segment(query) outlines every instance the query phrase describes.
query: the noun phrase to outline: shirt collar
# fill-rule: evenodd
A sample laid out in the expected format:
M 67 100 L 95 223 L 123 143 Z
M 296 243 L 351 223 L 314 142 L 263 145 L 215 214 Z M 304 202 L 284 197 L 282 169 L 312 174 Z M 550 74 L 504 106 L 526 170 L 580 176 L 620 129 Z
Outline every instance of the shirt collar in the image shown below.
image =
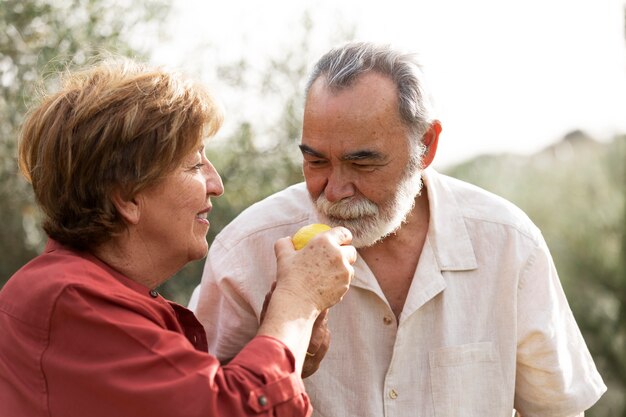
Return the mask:
M 442 175 L 438 173 L 432 168 L 428 168 L 423 171 L 422 176 L 428 195 L 430 211 L 430 221 L 428 235 L 435 256 L 442 271 L 456 271 L 477 269 L 477 263 L 472 243 L 467 230 L 461 208 L 452 191 Z

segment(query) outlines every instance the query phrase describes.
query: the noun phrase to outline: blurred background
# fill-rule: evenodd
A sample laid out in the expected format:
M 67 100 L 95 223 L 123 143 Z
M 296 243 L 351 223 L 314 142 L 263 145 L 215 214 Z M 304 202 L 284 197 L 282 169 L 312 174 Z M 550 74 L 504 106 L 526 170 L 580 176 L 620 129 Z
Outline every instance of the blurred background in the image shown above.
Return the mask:
M 390 43 L 419 54 L 430 83 L 443 129 L 435 169 L 478 185 L 511 200 L 527 212 L 543 232 L 550 247 L 571 307 L 609 390 L 586 416 L 626 416 L 626 6 L 624 0 L 529 0 L 524 2 L 504 0 L 424 0 L 419 2 L 346 0 L 317 2 L 177 0 L 0 0 L 0 256 L 0 287 L 15 271 L 41 251 L 46 239 L 39 226 L 40 217 L 28 185 L 18 173 L 15 158 L 19 126 L 37 89 L 52 87 L 58 70 L 82 65 L 99 52 L 107 51 L 179 69 L 208 83 L 222 103 L 226 114 L 225 126 L 209 144 L 207 153 L 224 179 L 226 194 L 215 201 L 208 242 L 245 207 L 288 185 L 302 180 L 298 144 L 302 109 L 302 93 L 306 75 L 317 58 L 335 44 L 354 39 Z M 203 261 L 190 264 L 160 288 L 164 296 L 185 304 L 201 277 Z

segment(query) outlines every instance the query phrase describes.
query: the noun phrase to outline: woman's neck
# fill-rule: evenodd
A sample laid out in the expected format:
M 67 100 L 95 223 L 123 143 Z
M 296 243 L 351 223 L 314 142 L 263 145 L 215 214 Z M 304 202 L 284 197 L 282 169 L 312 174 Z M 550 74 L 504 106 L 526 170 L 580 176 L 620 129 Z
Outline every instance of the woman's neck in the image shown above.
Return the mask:
M 123 236 L 111 239 L 93 250 L 93 254 L 102 261 L 114 269 L 130 279 L 149 288 L 156 288 L 164 282 L 176 272 L 176 270 L 170 271 L 165 266 L 162 258 L 156 256 L 144 246 L 140 244 L 132 244 L 131 240 Z

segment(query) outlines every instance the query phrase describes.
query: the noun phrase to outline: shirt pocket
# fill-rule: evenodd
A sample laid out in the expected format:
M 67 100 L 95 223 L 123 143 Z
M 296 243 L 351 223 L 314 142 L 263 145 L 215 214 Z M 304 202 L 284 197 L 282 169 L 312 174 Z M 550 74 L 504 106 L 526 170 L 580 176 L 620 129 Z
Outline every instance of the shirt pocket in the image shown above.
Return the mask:
M 431 378 L 432 398 L 436 417 L 491 417 L 511 417 L 511 409 L 506 410 L 505 389 L 500 362 L 499 355 L 492 342 L 481 342 L 443 348 L 429 352 L 429 362 Z

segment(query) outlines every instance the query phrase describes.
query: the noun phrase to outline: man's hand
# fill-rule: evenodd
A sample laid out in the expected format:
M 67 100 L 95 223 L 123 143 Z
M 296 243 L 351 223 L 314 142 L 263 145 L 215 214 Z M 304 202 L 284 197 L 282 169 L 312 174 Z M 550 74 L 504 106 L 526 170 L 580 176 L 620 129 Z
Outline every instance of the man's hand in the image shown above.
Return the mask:
M 330 343 L 330 332 L 327 326 L 327 315 L 329 310 L 327 308 L 319 315 L 314 324 L 310 341 L 303 367 L 302 374 L 301 373 L 302 378 L 307 378 L 318 370 L 322 360 L 329 349 Z
M 260 324 L 263 323 L 268 306 L 273 292 L 276 286 L 276 281 L 274 281 L 271 286 L 270 290 L 266 293 L 262 307 L 259 320 Z
M 303 379 L 308 377 L 318 370 L 322 360 L 327 352 L 330 345 L 330 332 L 327 326 L 327 320 L 328 308 L 318 316 L 313 326 L 312 333 L 301 375 Z M 260 321 L 262 324 L 273 291 L 277 283 L 274 282 L 265 297 L 260 316 Z

